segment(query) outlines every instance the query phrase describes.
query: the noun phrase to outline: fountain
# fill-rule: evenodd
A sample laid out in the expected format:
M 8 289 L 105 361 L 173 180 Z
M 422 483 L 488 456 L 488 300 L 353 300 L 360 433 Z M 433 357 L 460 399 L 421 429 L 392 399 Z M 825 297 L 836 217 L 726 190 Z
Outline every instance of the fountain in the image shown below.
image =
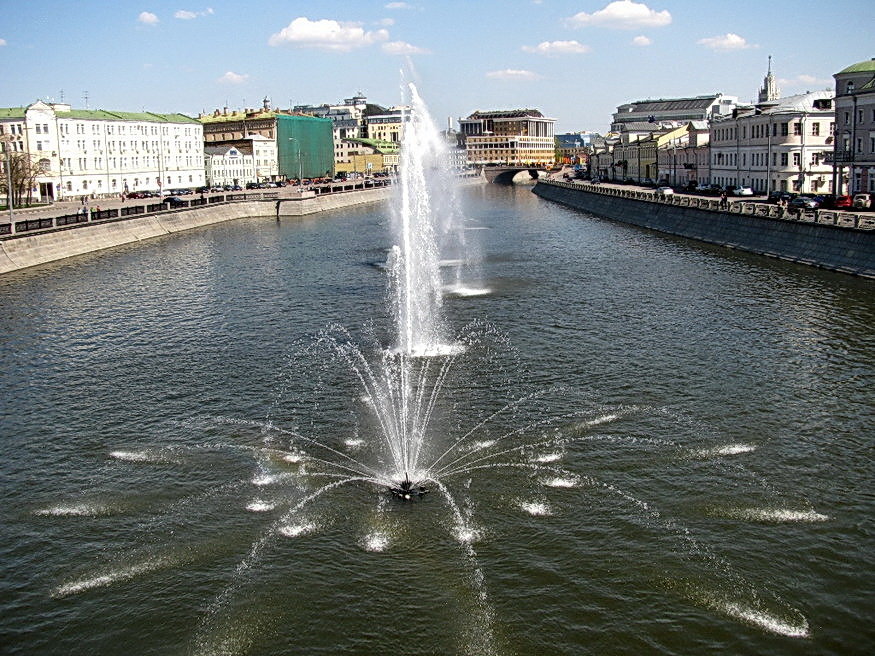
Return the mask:
M 580 445 L 649 450 L 648 454 L 679 453 L 686 464 L 752 452 L 754 446 L 733 444 L 707 450 L 691 449 L 672 433 L 672 440 L 610 431 L 612 426 L 632 417 L 664 416 L 645 406 L 608 405 L 560 387 L 525 389 L 515 382 L 520 363 L 508 340 L 490 325 L 478 320 L 454 332 L 443 315 L 445 294 L 474 295 L 485 291 L 478 279 L 476 250 L 454 197 L 452 175 L 446 170 L 444 145 L 414 84 L 408 86 L 412 108 L 405 134 L 397 195 L 391 207 L 392 235 L 387 292 L 392 321 L 386 335 L 368 326 L 357 336 L 344 326 L 330 325 L 302 345 L 295 358 L 295 378 L 325 385 L 313 393 L 319 407 L 296 403 L 309 416 L 310 426 L 286 409 L 281 393 L 268 421 L 221 418 L 216 423 L 233 428 L 234 438 L 190 448 L 198 457 L 208 450 L 227 450 L 256 462 L 256 474 L 225 484 L 236 493 L 250 484 L 259 494 L 241 506 L 249 518 L 267 517 L 269 523 L 250 544 L 231 575 L 231 582 L 209 603 L 194 640 L 196 653 L 222 652 L 216 636 L 236 592 L 266 557 L 267 545 L 316 533 L 321 525 L 305 514 L 320 498 L 345 486 L 378 490 L 378 513 L 403 512 L 419 500 L 418 520 L 441 506 L 451 516 L 450 534 L 454 536 L 467 567 L 475 612 L 466 617 L 473 638 L 468 653 L 499 653 L 493 633 L 493 614 L 475 544 L 484 533 L 474 520 L 471 485 L 491 472 L 518 473 L 520 480 L 489 498 L 496 513 L 511 509 L 530 518 L 549 519 L 563 514 L 559 503 L 548 494 L 569 497 L 579 491 L 617 504 L 643 530 L 670 537 L 688 562 L 697 557 L 707 576 L 719 571 L 731 593 L 711 594 L 693 586 L 676 586 L 687 598 L 724 615 L 784 636 L 808 637 L 807 620 L 781 600 L 763 603 L 757 590 L 683 526 L 625 488 L 562 465 L 567 452 Z M 60 599 L 174 566 L 195 556 L 168 551 L 60 584 L 52 594 Z M 111 460 L 131 466 L 144 463 L 176 464 L 186 457 L 178 451 L 118 449 L 110 453 Z M 323 431 L 314 417 L 339 396 L 338 405 L 356 404 L 350 425 Z M 65 504 L 38 511 L 41 517 L 111 513 L 100 504 Z M 359 542 L 367 553 L 390 550 L 393 536 L 373 528 Z M 457 408 L 478 405 L 473 426 L 455 418 Z M 807 514 L 793 516 L 822 521 L 827 518 L 806 508 Z M 772 521 L 786 516 L 774 514 L 757 518 Z M 242 447 L 233 440 L 249 439 L 254 443 Z M 325 423 L 333 422 L 342 412 L 337 411 Z

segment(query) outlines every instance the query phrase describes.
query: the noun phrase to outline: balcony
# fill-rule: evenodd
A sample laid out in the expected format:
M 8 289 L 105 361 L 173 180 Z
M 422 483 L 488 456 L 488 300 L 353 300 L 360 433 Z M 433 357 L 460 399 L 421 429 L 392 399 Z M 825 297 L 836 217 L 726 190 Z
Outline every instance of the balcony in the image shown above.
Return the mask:
M 828 158 L 825 163 L 849 163 L 855 161 L 854 152 L 851 150 L 837 149 L 833 152 L 827 154 Z

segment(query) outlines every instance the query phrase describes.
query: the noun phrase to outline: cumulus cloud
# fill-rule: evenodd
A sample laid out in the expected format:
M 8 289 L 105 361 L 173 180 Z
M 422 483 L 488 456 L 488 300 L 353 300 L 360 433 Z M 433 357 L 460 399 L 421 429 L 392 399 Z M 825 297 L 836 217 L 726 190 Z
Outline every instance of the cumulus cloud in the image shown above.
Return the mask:
M 137 21 L 141 23 L 148 25 L 156 25 L 159 21 L 158 17 L 153 13 L 144 11 L 139 14 Z
M 506 69 L 502 70 L 487 72 L 485 77 L 493 79 L 516 80 L 533 80 L 538 78 L 539 76 L 532 71 L 512 69 Z
M 0 38 L 0 47 L 8 45 L 5 39 Z
M 218 80 L 219 82 L 229 84 L 240 84 L 244 83 L 248 80 L 249 76 L 248 74 L 238 74 L 232 71 L 228 71 L 222 76 Z
M 697 43 L 714 50 L 735 50 L 752 48 L 757 46 L 748 43 L 743 37 L 733 33 L 726 33 L 728 34 L 699 39 Z
M 801 74 L 792 79 L 779 78 L 777 82 L 781 87 L 813 89 L 817 88 L 834 87 L 834 79 L 818 78 L 814 76 L 805 74 Z
M 582 44 L 575 40 L 565 41 L 542 42 L 536 46 L 523 46 L 522 50 L 529 53 L 551 56 L 552 55 L 581 54 L 586 54 L 592 50 L 589 46 Z
M 427 50 L 402 41 L 385 42 L 381 47 L 382 51 L 387 54 L 394 55 L 404 55 L 427 54 L 431 52 Z
M 368 31 L 364 30 L 359 23 L 349 23 L 326 19 L 312 21 L 305 17 L 298 17 L 279 32 L 271 36 L 268 41 L 270 46 L 290 45 L 299 47 L 314 48 L 344 52 L 370 45 L 374 43 L 387 40 L 389 36 L 388 30 L 383 29 Z
M 409 9 L 413 7 L 406 2 L 390 2 L 385 5 L 385 9 Z
M 640 35 L 633 38 L 631 42 L 632 45 L 641 47 L 648 46 L 652 44 L 652 40 L 644 35 Z
M 174 17 L 178 19 L 187 20 L 191 20 L 199 17 L 213 14 L 214 12 L 212 8 L 207 8 L 206 10 L 197 12 L 185 10 L 179 10 L 175 12 Z
M 649 8 L 646 4 L 637 3 L 632 0 L 617 0 L 610 3 L 603 8 L 591 14 L 581 12 L 566 20 L 571 27 L 579 27 L 592 26 L 619 29 L 631 29 L 660 27 L 670 24 L 672 20 L 670 12 L 666 10 L 658 11 Z

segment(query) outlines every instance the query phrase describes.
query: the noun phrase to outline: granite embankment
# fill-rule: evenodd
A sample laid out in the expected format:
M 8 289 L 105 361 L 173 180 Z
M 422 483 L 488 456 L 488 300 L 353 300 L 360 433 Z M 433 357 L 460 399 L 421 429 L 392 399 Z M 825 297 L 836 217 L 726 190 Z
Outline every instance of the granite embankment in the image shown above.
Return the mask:
M 842 212 L 819 211 L 802 212 L 798 217 L 787 215 L 782 208 L 764 203 L 734 202 L 726 209 L 722 209 L 718 200 L 685 196 L 660 197 L 653 193 L 575 183 L 538 181 L 533 191 L 540 197 L 600 216 L 669 234 L 822 268 L 875 279 L 875 217 Z
M 268 197 L 257 199 L 233 200 L 201 206 L 159 211 L 138 216 L 119 217 L 64 226 L 32 233 L 9 236 L 0 240 L 0 274 L 78 255 L 217 223 L 247 217 L 261 216 L 274 217 L 298 217 L 360 204 L 386 200 L 392 193 L 391 187 L 376 188 L 298 198 L 294 197 Z

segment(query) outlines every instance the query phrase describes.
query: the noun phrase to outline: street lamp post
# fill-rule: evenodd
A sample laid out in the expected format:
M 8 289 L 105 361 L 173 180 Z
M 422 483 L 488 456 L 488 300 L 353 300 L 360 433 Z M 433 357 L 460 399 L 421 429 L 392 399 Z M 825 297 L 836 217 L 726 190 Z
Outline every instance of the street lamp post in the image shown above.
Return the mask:
M 11 165 L 10 144 L 14 139 L 13 135 L 9 134 L 0 135 L 0 143 L 3 143 L 3 148 L 5 155 L 5 159 L 7 179 L 7 207 L 9 215 L 10 230 L 10 234 L 14 234 L 15 228 L 13 213 L 13 193 L 12 184 Z

